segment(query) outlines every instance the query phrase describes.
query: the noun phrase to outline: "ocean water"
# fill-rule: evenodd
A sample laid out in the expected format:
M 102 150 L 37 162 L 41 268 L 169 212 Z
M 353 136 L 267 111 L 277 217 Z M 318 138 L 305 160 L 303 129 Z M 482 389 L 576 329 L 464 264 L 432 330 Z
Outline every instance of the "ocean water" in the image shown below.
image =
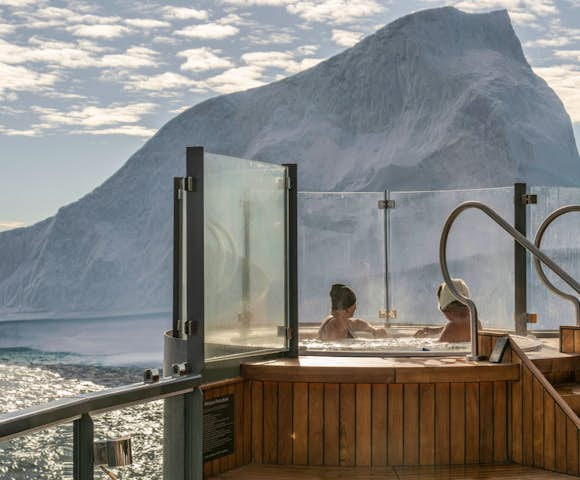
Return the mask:
M 170 322 L 158 316 L 93 319 L 40 320 L 12 322 L 0 322 L 0 414 L 40 404 L 56 399 L 142 381 L 143 367 L 160 367 L 162 363 L 162 332 L 168 328 Z M 133 465 L 114 470 L 119 478 L 157 479 L 162 477 L 163 400 L 95 416 L 95 439 L 100 441 L 129 435 L 133 441 Z M 51 480 L 72 479 L 72 423 L 53 427 L 19 438 L 0 443 L 0 480 L 44 479 Z M 95 478 L 109 478 L 104 473 L 96 469 Z

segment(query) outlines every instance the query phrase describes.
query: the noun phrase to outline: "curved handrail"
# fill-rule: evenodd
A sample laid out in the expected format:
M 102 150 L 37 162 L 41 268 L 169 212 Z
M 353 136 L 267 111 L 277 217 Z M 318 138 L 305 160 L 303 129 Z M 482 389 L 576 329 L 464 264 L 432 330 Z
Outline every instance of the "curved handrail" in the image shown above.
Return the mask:
M 548 289 L 552 291 L 556 295 L 570 301 L 574 304 L 576 313 L 576 325 L 580 327 L 580 299 L 573 295 L 565 293 L 554 286 L 548 279 L 544 272 L 540 262 L 534 257 L 534 264 L 537 274 Z M 543 236 L 548 226 L 555 220 L 566 213 L 573 212 L 580 212 L 580 205 L 569 205 L 557 209 L 550 214 L 539 227 L 534 242 L 537 247 L 540 248 Z
M 444 225 L 441 236 L 439 253 L 440 265 L 445 282 L 454 297 L 469 308 L 470 312 L 471 330 L 471 346 L 472 348 L 471 359 L 477 360 L 479 356 L 479 352 L 477 338 L 477 327 L 478 321 L 477 310 L 474 302 L 470 299 L 461 295 L 454 286 L 448 270 L 446 250 L 449 233 L 452 225 L 459 215 L 464 211 L 470 209 L 478 209 L 487 215 L 497 224 L 510 235 L 523 247 L 545 264 L 564 281 L 580 294 L 580 284 L 547 256 L 543 253 L 523 235 L 519 232 L 492 209 L 483 203 L 472 201 L 462 203 L 451 212 Z

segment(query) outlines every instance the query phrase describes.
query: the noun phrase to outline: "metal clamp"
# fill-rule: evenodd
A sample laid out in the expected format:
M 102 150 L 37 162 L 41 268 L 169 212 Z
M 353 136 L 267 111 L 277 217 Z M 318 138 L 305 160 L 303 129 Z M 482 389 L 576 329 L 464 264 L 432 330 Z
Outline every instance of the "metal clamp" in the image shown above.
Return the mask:
M 524 206 L 525 205 L 537 204 L 537 194 L 523 194 L 521 198 L 521 202 Z
M 160 379 L 160 374 L 158 369 L 151 369 L 149 368 L 144 370 L 144 383 L 149 384 L 155 383 L 159 381 Z
M 394 209 L 396 205 L 396 204 L 395 200 L 379 200 L 378 203 L 378 208 L 381 209 Z
M 172 364 L 171 368 L 173 377 L 185 376 L 188 372 L 188 365 L 187 361 L 182 363 L 178 363 Z

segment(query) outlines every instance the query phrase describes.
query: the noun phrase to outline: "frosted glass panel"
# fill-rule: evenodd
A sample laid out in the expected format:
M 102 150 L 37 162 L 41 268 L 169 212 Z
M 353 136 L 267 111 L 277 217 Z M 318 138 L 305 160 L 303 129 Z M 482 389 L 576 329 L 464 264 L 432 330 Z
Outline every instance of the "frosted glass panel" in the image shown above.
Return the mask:
M 286 194 L 285 183 L 286 169 L 282 166 L 211 154 L 206 154 L 204 165 L 205 253 L 205 327 L 206 359 L 270 349 L 281 349 L 285 347 L 285 337 L 278 335 L 279 327 L 285 327 L 286 311 L 285 243 L 286 233 Z
M 357 294 L 357 308 L 356 317 L 375 323 L 385 323 L 378 319 L 378 311 L 385 307 L 385 265 L 384 210 L 379 210 L 378 201 L 384 199 L 384 193 L 315 193 L 301 192 L 298 196 L 299 306 L 299 318 L 301 323 L 310 323 L 319 324 L 330 312 L 330 303 L 329 292 L 332 284 L 341 283 L 349 285 Z
M 5 480 L 73 480 L 73 424 L 63 424 L 0 443 L 0 479 Z
M 553 222 L 544 233 L 540 249 L 574 278 L 580 281 L 580 213 L 571 212 L 560 217 Z M 534 330 L 556 330 L 561 325 L 571 325 L 576 323 L 574 306 L 570 302 L 555 295 L 546 288 L 537 275 L 530 256 L 528 262 L 528 293 L 527 297 L 528 311 L 538 313 L 538 322 L 534 324 L 528 324 L 528 328 Z M 537 195 L 537 204 L 530 207 L 529 239 L 533 241 L 539 227 L 548 215 L 558 208 L 566 205 L 580 204 L 580 188 L 564 187 L 531 187 L 530 192 Z M 543 268 L 549 280 L 558 288 L 567 293 L 576 293 L 546 267 Z
M 449 214 L 456 206 L 466 201 L 479 201 L 491 207 L 513 225 L 513 188 L 498 188 L 499 189 L 419 192 L 394 192 L 389 196 L 396 201 L 396 208 L 390 210 L 389 233 L 389 293 L 391 300 L 391 307 L 397 311 L 397 317 L 391 323 L 410 324 L 442 324 L 446 321 L 437 308 L 436 288 L 443 280 L 439 265 L 439 244 L 443 225 Z M 470 210 L 464 212 L 455 222 L 451 231 L 447 249 L 448 265 L 452 277 L 465 279 L 470 289 L 471 295 L 477 306 L 480 319 L 484 327 L 513 328 L 514 295 L 513 240 L 481 211 Z

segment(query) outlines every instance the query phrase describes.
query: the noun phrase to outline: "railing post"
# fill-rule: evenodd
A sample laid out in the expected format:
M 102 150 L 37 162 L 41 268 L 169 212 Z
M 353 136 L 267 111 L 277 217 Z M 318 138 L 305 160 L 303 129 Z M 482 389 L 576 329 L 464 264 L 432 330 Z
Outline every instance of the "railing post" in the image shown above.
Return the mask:
M 527 309 L 527 280 L 526 249 L 514 240 L 514 319 L 516 335 L 527 335 L 527 321 L 526 317 Z M 526 236 L 527 224 L 527 209 L 523 199 L 526 194 L 526 183 L 516 183 L 514 186 L 514 228 L 523 235 Z
M 73 476 L 74 480 L 93 480 L 94 476 L 94 459 L 93 455 L 94 441 L 94 428 L 93 421 L 89 414 L 83 414 L 80 419 L 74 421 L 73 426 Z
M 298 190 L 297 179 L 297 164 L 282 164 L 287 168 L 288 176 L 290 183 L 288 191 L 288 199 L 287 203 L 288 213 L 287 250 L 288 285 L 287 292 L 288 318 L 288 324 L 291 334 L 288 347 L 288 356 L 295 358 L 299 356 L 299 337 L 298 329 L 299 325 L 298 310 L 298 250 L 297 245 L 298 241 L 297 228 L 297 194 Z
M 203 480 L 203 474 L 203 392 L 198 386 L 192 392 L 184 395 L 185 416 L 185 440 L 184 444 L 185 476 L 185 480 Z

